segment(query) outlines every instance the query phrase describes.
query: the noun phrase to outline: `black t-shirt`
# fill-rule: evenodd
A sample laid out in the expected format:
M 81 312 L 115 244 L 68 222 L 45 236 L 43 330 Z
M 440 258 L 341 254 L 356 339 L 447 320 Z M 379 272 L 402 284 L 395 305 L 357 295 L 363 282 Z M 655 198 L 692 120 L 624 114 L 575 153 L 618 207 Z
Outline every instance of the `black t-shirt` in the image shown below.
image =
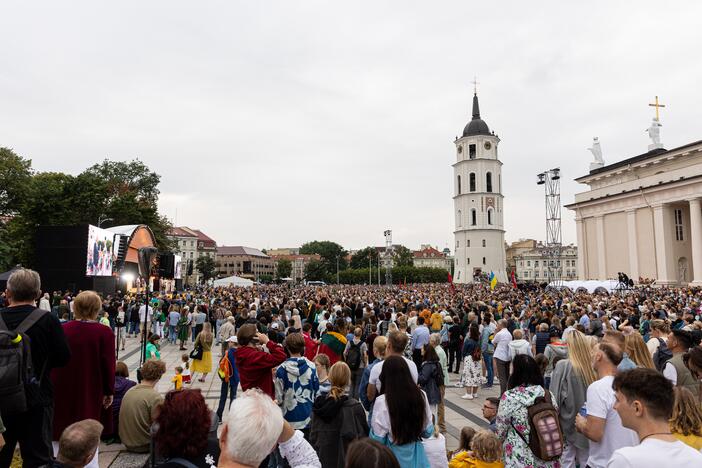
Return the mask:
M 31 347 L 32 359 L 35 372 L 41 382 L 39 395 L 30 397 L 30 405 L 42 404 L 47 405 L 53 403 L 53 388 L 49 376 L 51 369 L 64 366 L 70 361 L 70 350 L 59 319 L 50 313 L 46 313 L 25 333 L 31 339 Z M 22 305 L 0 309 L 0 313 L 9 330 L 15 330 L 20 324 L 36 307 L 29 305 Z M 43 368 L 44 372 L 39 376 Z

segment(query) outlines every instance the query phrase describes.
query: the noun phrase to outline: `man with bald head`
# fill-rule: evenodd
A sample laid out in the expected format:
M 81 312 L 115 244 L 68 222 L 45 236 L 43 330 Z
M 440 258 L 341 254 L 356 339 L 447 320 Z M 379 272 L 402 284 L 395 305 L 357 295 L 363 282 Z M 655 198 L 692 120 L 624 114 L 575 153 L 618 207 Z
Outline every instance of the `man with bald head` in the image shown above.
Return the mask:
M 82 468 L 89 464 L 96 454 L 100 441 L 100 436 L 104 426 L 96 420 L 86 419 L 72 424 L 65 429 L 62 434 L 59 441 L 59 449 L 57 457 L 51 466 L 53 468 Z

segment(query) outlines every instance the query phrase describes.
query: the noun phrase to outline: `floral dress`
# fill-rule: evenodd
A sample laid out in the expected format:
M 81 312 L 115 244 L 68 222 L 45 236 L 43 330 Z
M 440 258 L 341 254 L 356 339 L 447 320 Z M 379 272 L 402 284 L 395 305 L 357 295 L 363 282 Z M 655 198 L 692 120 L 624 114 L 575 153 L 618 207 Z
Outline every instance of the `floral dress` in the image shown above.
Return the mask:
M 544 395 L 544 388 L 540 386 L 520 386 L 507 391 L 502 395 L 496 419 L 496 434 L 503 443 L 504 462 L 506 468 L 561 468 L 560 461 L 544 461 L 537 458 L 519 434 L 517 430 L 528 440 L 529 434 L 528 406 L 532 405 L 536 398 Z M 552 401 L 557 410 L 556 399 L 552 396 Z
M 479 387 L 482 382 L 481 368 L 482 360 L 474 361 L 472 355 L 474 348 L 480 346 L 476 341 L 468 339 L 464 345 L 463 352 L 464 356 L 463 361 L 463 368 L 459 382 L 457 386 L 460 387 Z

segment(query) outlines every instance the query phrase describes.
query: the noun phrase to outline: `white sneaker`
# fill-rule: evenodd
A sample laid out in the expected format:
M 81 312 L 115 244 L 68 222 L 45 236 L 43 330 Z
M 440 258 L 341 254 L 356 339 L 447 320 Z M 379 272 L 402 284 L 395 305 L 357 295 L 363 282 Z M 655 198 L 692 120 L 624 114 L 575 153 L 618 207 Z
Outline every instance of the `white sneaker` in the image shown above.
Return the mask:
M 460 397 L 463 399 L 470 400 L 474 399 L 474 398 L 472 394 L 465 394 Z

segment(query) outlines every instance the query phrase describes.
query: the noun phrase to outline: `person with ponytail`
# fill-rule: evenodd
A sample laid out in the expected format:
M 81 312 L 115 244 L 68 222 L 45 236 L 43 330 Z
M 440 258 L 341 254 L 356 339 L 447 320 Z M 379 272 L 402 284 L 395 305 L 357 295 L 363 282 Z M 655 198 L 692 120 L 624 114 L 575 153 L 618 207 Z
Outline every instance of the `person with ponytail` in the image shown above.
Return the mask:
M 346 454 L 349 444 L 354 440 L 368 435 L 369 429 L 364 409 L 359 401 L 347 395 L 348 389 L 351 379 L 351 371 L 348 365 L 343 361 L 339 361 L 330 367 L 328 376 L 331 387 L 329 393 L 318 396 L 313 405 L 309 440 L 316 451 L 323 467 L 331 467 L 344 468 Z

